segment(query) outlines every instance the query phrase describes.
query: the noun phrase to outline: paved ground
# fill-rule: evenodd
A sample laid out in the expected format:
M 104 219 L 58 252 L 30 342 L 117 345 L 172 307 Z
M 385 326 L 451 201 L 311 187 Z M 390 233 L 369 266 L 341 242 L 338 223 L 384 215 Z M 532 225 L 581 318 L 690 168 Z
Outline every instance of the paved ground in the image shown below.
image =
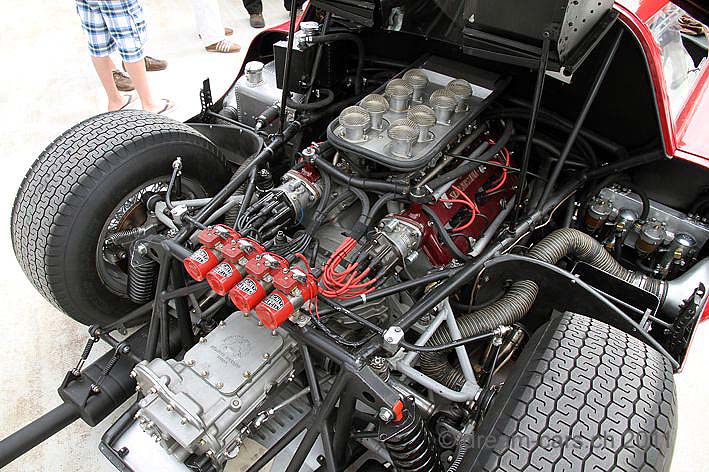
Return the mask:
M 0 375 L 0 438 L 60 403 L 54 389 L 77 357 L 86 339 L 85 328 L 69 320 L 50 305 L 32 288 L 15 261 L 9 239 L 10 212 L 15 192 L 26 170 L 45 145 L 69 126 L 104 109 L 105 100 L 86 53 L 83 36 L 71 1 L 5 0 L 0 18 L 0 59 L 5 66 L 0 79 L 0 145 L 3 168 L 0 174 L 0 223 L 0 261 L 4 261 L 4 269 L 0 271 L 0 298 L 7 310 L 0 320 L 0 332 L 6 333 Z M 198 90 L 202 80 L 209 75 L 215 95 L 231 84 L 244 56 L 209 54 L 202 49 L 194 31 L 190 0 L 144 0 L 151 37 L 149 54 L 170 60 L 169 70 L 150 75 L 156 94 L 176 99 L 180 108 L 173 115 L 180 120 L 199 111 Z M 709 410 L 705 406 L 709 396 L 709 384 L 705 367 L 709 359 L 709 326 L 703 326 L 698 334 L 686 370 L 677 377 L 680 417 L 673 472 L 709 470 Z M 97 450 L 98 439 L 111 422 L 110 418 L 93 431 L 81 422 L 72 425 L 7 468 L 12 471 L 114 471 Z M 222 1 L 222 11 L 226 24 L 237 29 L 237 41 L 245 47 L 253 35 L 240 0 Z M 280 0 L 264 0 L 268 25 L 279 23 L 287 19 Z

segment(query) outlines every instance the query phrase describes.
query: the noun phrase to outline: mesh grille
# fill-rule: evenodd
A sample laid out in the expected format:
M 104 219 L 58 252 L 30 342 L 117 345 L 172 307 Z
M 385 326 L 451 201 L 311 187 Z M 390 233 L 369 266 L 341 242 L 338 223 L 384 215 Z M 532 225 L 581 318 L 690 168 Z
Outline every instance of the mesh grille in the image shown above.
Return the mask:
M 400 97 L 401 96 L 407 96 L 413 94 L 413 87 L 409 83 L 402 79 L 392 79 L 386 86 L 385 91 L 388 95 Z
M 425 105 L 418 105 L 411 108 L 407 114 L 407 118 L 412 121 L 416 124 L 420 126 L 433 126 L 436 122 L 436 116 L 434 110 L 429 107 Z
M 411 69 L 404 73 L 403 78 L 405 81 L 414 87 L 425 87 L 428 83 L 428 79 L 423 70 L 421 69 Z
M 382 113 L 386 112 L 389 108 L 389 104 L 385 97 L 379 94 L 369 94 L 360 102 L 360 106 L 366 110 L 371 113 Z
M 462 97 L 466 98 L 472 96 L 472 88 L 471 84 L 467 81 L 463 79 L 455 79 L 448 83 L 446 88 L 458 97 Z
M 351 106 L 344 109 L 341 113 L 339 117 L 339 121 L 342 126 L 349 127 L 364 126 L 370 122 L 370 116 L 368 112 L 363 108 L 359 106 Z
M 388 135 L 390 139 L 398 141 L 411 141 L 418 138 L 418 128 L 415 122 L 408 119 L 400 119 L 392 122 L 388 130 Z
M 457 101 L 455 96 L 450 90 L 446 89 L 438 89 L 432 93 L 429 101 L 432 107 L 451 108 L 455 107 L 457 105 Z

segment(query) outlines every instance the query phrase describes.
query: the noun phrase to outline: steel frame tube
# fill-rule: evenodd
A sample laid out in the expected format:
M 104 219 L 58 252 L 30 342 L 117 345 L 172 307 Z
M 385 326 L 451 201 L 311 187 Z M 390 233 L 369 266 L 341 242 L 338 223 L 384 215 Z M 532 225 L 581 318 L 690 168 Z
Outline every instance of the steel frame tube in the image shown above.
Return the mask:
M 599 90 L 612 63 L 621 41 L 624 29 L 620 28 L 617 34 L 610 50 L 603 62 L 595 78 L 590 91 L 583 105 L 576 121 L 549 179 L 546 184 L 538 205 L 540 208 L 548 198 L 552 191 L 556 182 L 576 140 Z
M 520 212 L 524 206 L 524 201 L 523 197 L 526 184 L 526 179 L 533 143 L 537 120 L 541 104 L 541 99 L 543 92 L 549 55 L 551 41 L 549 32 L 545 30 L 544 34 L 538 72 L 535 87 L 527 135 L 523 157 L 518 178 L 513 219 L 513 225 L 516 225 Z

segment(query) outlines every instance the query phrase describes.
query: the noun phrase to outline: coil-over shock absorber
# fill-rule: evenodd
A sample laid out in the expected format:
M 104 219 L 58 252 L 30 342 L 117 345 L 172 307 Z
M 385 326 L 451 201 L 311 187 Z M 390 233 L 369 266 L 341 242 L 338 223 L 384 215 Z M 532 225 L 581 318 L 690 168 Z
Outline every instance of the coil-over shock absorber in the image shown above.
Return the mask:
M 380 423 L 378 434 L 379 439 L 383 442 L 397 471 L 402 472 L 443 472 L 439 459 L 439 454 L 433 437 L 430 431 L 425 425 L 412 397 L 407 397 L 403 400 L 404 406 L 400 418 L 396 418 L 389 422 Z
M 133 251 L 131 251 L 131 255 L 128 266 L 128 277 L 127 292 L 130 300 L 135 303 L 140 304 L 146 303 L 153 299 L 155 295 L 157 275 L 159 264 L 155 261 L 147 256 L 147 248 L 143 243 L 138 243 Z

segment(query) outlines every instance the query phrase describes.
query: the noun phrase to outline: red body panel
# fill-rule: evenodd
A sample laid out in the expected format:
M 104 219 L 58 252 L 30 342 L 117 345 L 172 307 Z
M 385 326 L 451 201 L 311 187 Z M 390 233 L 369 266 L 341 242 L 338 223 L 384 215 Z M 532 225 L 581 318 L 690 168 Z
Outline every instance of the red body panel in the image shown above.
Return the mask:
M 661 53 L 646 22 L 663 7 L 671 2 L 664 0 L 644 0 L 638 1 L 620 0 L 614 5 L 620 14 L 621 19 L 635 35 L 646 56 L 659 114 L 662 135 L 667 155 L 696 163 L 709 169 L 709 124 L 706 119 L 709 112 L 709 71 L 706 65 L 678 116 L 674 119 L 671 114 L 662 65 Z

